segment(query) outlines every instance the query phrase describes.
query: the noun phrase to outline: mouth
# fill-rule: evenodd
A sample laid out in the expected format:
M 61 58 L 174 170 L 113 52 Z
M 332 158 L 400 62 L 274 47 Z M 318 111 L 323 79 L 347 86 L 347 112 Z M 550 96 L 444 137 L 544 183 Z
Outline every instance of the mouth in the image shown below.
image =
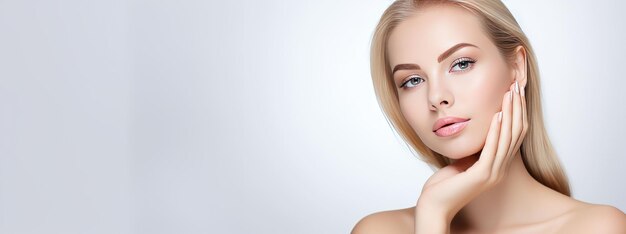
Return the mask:
M 442 137 L 446 137 L 455 135 L 463 130 L 468 123 L 472 119 L 468 119 L 456 117 L 446 117 L 437 120 L 433 126 L 433 131 L 437 136 Z

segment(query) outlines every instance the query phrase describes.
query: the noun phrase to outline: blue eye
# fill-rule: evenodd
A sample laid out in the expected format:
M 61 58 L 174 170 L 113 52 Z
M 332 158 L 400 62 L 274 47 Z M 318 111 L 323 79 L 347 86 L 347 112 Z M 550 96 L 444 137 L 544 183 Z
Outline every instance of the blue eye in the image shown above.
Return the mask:
M 418 76 L 414 75 L 413 76 L 409 76 L 411 77 L 401 85 L 400 88 L 405 88 L 408 84 L 408 88 L 410 88 L 414 87 L 423 82 L 424 82 L 424 79 Z
M 454 72 L 463 71 L 468 69 L 471 68 L 476 61 L 470 58 L 466 57 L 462 57 L 454 61 L 453 64 L 452 69 L 451 67 L 450 72 Z

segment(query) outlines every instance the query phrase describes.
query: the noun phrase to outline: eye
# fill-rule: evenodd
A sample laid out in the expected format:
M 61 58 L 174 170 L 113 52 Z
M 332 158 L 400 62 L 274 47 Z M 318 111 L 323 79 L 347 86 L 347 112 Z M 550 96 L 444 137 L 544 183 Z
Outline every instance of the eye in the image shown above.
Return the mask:
M 410 78 L 404 82 L 400 87 L 401 88 L 410 88 L 414 87 L 423 82 L 424 82 L 424 79 L 418 76 L 414 75 L 408 77 Z
M 451 67 L 450 72 L 454 72 L 463 71 L 468 69 L 471 68 L 476 61 L 470 58 L 466 57 L 463 57 L 458 59 L 453 62 L 453 66 Z

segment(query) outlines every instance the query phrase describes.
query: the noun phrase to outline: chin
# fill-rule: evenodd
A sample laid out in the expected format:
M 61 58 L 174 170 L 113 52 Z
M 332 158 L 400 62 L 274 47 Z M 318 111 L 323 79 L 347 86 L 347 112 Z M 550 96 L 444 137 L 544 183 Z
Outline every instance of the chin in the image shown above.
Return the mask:
M 449 152 L 444 152 L 439 154 L 441 154 L 447 158 L 456 160 L 464 158 L 470 156 L 474 155 L 480 152 L 483 149 L 479 149 L 475 151 L 467 151 Z
M 470 156 L 479 153 L 483 149 L 484 145 L 484 140 L 480 142 L 480 138 L 475 136 L 467 135 L 468 136 L 461 137 L 451 140 L 448 142 L 439 142 L 431 147 L 430 145 L 429 148 L 438 153 L 450 159 L 454 159 L 455 160 Z

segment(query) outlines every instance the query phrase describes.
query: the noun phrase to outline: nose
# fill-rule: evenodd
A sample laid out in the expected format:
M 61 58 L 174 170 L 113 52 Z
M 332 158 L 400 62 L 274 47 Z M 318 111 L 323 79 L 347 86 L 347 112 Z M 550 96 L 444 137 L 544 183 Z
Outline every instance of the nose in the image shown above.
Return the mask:
M 454 101 L 453 96 L 446 86 L 440 82 L 435 82 L 438 84 L 431 82 L 429 87 L 428 96 L 430 110 L 435 111 L 439 110 L 443 108 L 447 108 L 452 105 Z

